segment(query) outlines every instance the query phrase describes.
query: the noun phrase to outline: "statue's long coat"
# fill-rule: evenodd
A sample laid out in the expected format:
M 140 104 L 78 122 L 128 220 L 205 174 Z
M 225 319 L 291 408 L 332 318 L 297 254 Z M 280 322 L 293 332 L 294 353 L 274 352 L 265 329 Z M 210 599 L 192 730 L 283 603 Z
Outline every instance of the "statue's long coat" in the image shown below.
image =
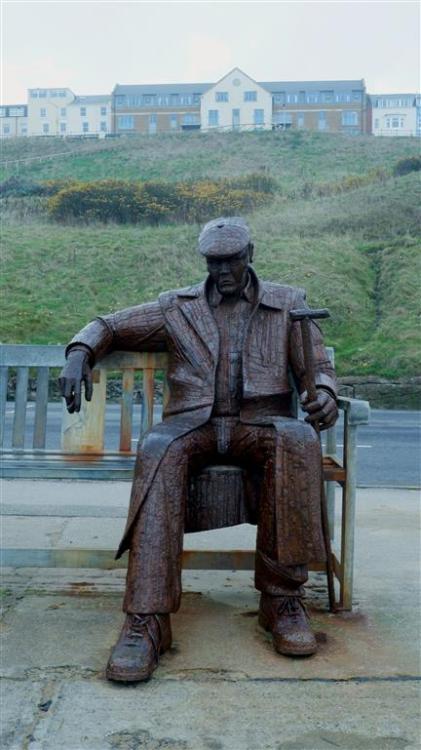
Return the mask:
M 219 350 L 219 333 L 205 294 L 208 280 L 196 286 L 162 293 L 157 301 L 129 308 L 95 319 L 74 337 L 68 348 L 81 344 L 89 346 L 93 363 L 112 350 L 153 351 L 169 351 L 168 379 L 169 398 L 161 424 L 155 426 L 141 445 L 136 464 L 127 524 L 117 555 L 121 555 L 130 545 L 130 531 L 163 456 L 172 441 L 207 422 L 211 415 L 215 396 L 215 379 Z M 299 324 L 290 322 L 289 309 L 306 307 L 304 289 L 259 281 L 251 271 L 257 286 L 257 294 L 244 339 L 242 362 L 243 396 L 240 420 L 250 424 L 276 424 L 276 417 L 292 416 L 290 372 L 300 393 L 305 390 L 302 342 Z M 319 328 L 312 323 L 313 348 L 316 366 L 316 385 L 328 389 L 334 396 L 336 392 L 335 375 L 325 350 Z

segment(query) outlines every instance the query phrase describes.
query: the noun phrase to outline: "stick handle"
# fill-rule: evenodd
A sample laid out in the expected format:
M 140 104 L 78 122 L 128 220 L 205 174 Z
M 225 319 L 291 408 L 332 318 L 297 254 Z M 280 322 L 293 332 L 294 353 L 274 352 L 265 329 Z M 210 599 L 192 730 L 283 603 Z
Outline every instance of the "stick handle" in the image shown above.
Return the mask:
M 309 402 L 317 399 L 317 392 L 315 384 L 315 374 L 312 339 L 311 334 L 311 323 L 308 317 L 301 320 L 301 327 L 305 373 L 306 388 Z

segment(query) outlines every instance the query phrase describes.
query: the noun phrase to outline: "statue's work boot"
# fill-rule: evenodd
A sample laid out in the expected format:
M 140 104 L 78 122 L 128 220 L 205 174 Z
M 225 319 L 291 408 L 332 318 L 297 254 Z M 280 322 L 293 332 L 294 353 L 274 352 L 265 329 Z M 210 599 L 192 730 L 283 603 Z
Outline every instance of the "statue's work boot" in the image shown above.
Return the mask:
M 119 639 L 113 649 L 106 668 L 106 676 L 108 680 L 127 682 L 145 681 L 149 678 L 158 665 L 160 654 L 170 648 L 172 640 L 170 618 L 169 614 L 154 614 L 150 615 L 138 614 L 127 614 Z
M 310 626 L 309 618 L 302 597 L 291 595 L 273 597 L 268 595 L 262 594 L 260 602 L 259 617 L 259 624 L 266 630 L 272 632 L 274 649 L 279 653 L 288 656 L 308 656 L 314 654 L 317 649 L 317 642 Z

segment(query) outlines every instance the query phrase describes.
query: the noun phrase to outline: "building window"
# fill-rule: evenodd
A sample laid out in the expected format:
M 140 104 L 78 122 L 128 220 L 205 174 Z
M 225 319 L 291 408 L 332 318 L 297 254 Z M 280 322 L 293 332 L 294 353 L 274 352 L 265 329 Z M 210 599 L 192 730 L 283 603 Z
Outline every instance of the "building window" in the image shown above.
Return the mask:
M 8 125 L 4 125 L 3 128 L 3 133 L 7 135 L 8 134 L 10 133 L 10 126 Z
M 107 132 L 107 123 L 105 121 L 101 121 L 100 124 L 100 131 L 103 132 Z
M 255 109 L 253 115 L 253 121 L 255 126 L 260 126 L 264 125 L 264 110 L 262 109 Z
M 0 117 L 4 117 L 6 116 L 6 112 L 5 107 L 0 107 Z
M 39 98 L 46 98 L 47 94 L 47 91 L 45 90 L 39 90 L 38 94 Z
M 291 128 L 292 124 L 292 116 L 291 112 L 283 110 L 274 113 L 273 122 L 276 129 L 285 130 Z
M 318 103 L 319 101 L 319 96 L 318 92 L 310 92 L 312 93 L 307 93 L 306 100 L 307 103 Z
M 395 129 L 404 127 L 404 117 L 395 115 L 391 117 L 391 127 Z
M 149 106 L 154 104 L 155 102 L 155 98 L 156 98 L 155 94 L 151 94 L 149 95 L 143 95 L 142 98 L 142 102 L 143 106 Z
M 60 131 L 61 133 L 65 133 L 66 131 L 66 123 L 62 122 L 60 124 Z
M 89 131 L 89 122 L 86 122 L 86 121 L 82 123 L 82 129 L 83 133 L 88 133 Z
M 43 126 L 43 132 L 44 134 L 48 134 L 49 132 L 49 125 L 48 123 L 44 123 Z
M 86 115 L 86 107 L 81 107 L 80 110 L 80 115 L 81 117 L 85 117 Z
M 218 102 L 228 102 L 229 98 L 228 96 L 228 92 L 224 91 L 216 91 L 215 94 L 215 101 Z
M 291 94 L 287 94 L 286 97 L 286 102 L 289 103 L 298 103 L 298 98 L 299 98 L 297 93 L 293 93 Z
M 286 98 L 285 92 L 275 92 L 273 95 L 273 103 L 278 104 L 285 104 Z
M 195 104 L 199 104 L 201 100 L 201 94 L 197 93 L 193 93 L 192 98 L 192 103 Z
M 123 130 L 130 130 L 134 129 L 134 117 L 131 115 L 122 115 L 124 116 L 119 116 L 117 119 L 117 125 L 118 129 Z
M 244 101 L 257 101 L 257 91 L 245 91 L 244 94 Z
M 27 133 L 27 128 L 26 126 L 24 127 L 25 126 L 21 127 L 21 133 L 22 135 L 26 135 Z
M 102 116 L 106 116 L 107 112 L 107 107 L 105 106 L 101 106 L 100 111 L 100 115 Z
M 149 133 L 152 134 L 156 133 L 157 129 L 157 115 L 155 114 L 151 114 L 149 118 Z
M 326 112 L 321 110 L 318 114 L 318 129 L 321 130 L 325 130 L 329 127 L 328 126 L 326 118 Z
M 335 97 L 336 102 L 339 103 L 347 103 L 351 101 L 351 96 L 349 92 L 338 92 Z
M 170 127 L 172 130 L 176 130 L 178 127 L 178 122 L 177 115 L 173 114 L 170 117 Z
M 232 125 L 233 129 L 238 129 L 240 126 L 240 109 L 237 108 L 232 110 Z
M 300 128 L 304 128 L 304 113 L 300 112 L 298 112 L 297 115 L 297 127 Z
M 45 108 L 41 108 L 40 111 L 40 117 L 44 118 L 45 116 L 46 118 L 46 110 Z
M 64 91 L 59 91 L 58 94 L 59 97 L 64 98 L 66 96 L 66 92 Z
M 60 117 L 61 117 L 65 118 L 67 115 L 66 108 L 61 108 L 60 111 Z
M 334 94 L 333 90 L 328 90 L 326 91 L 321 91 L 320 94 L 320 101 L 323 103 L 333 103 L 334 101 Z
M 351 100 L 357 102 L 361 102 L 362 98 L 362 92 L 355 90 L 354 89 L 351 93 Z
M 200 124 L 200 115 L 199 115 L 195 113 L 187 113 L 183 115 L 183 124 L 186 125 L 195 125 Z
M 31 98 L 38 98 L 38 91 L 34 90 L 31 90 L 30 93 Z
M 24 108 L 22 107 L 9 107 L 9 116 L 16 117 L 25 115 Z
M 126 106 L 126 96 L 120 95 L 116 95 L 114 99 L 114 101 L 116 109 L 122 108 Z
M 217 110 L 209 110 L 208 113 L 208 125 L 211 126 L 218 126 L 219 122 L 219 111 Z
M 343 111 L 342 114 L 342 125 L 345 126 L 353 126 L 358 125 L 358 113 L 354 111 Z

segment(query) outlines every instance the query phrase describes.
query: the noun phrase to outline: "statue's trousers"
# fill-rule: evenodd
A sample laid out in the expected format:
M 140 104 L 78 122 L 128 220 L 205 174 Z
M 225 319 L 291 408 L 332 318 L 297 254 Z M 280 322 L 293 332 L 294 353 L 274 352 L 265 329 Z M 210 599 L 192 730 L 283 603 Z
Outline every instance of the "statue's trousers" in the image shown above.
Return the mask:
M 136 515 L 131 517 L 125 545 L 130 547 L 126 593 L 123 606 L 125 612 L 158 613 L 176 612 L 180 603 L 183 540 L 190 476 L 211 463 L 234 463 L 252 470 L 253 480 L 246 494 L 247 518 L 258 526 L 256 552 L 255 585 L 260 591 L 275 595 L 297 591 L 307 578 L 307 566 L 310 561 L 324 561 L 326 557 L 322 531 L 320 494 L 321 478 L 321 461 L 319 440 L 312 427 L 295 419 L 285 418 L 265 419 L 264 424 L 244 424 L 238 418 L 213 418 L 205 424 L 166 441 L 157 466 L 152 450 L 157 428 L 153 428 L 140 446 L 133 493 L 143 488 L 141 502 L 131 494 L 137 510 Z M 165 434 L 160 424 L 157 434 Z M 159 437 L 155 445 L 163 444 Z

